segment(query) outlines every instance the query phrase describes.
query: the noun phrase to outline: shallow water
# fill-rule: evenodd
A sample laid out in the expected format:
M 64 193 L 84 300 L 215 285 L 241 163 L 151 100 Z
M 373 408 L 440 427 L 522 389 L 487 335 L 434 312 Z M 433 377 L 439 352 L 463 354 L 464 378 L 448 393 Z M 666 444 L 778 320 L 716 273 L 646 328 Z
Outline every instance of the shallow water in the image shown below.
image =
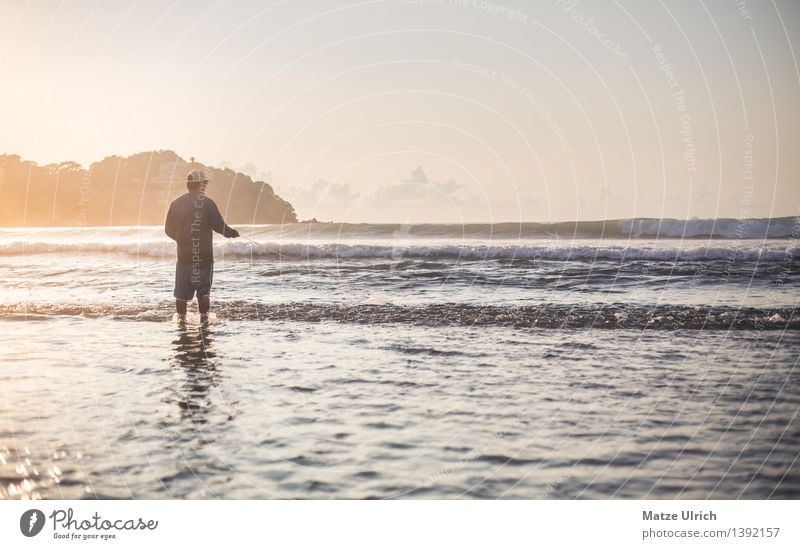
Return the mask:
M 214 288 L 215 318 L 203 328 L 194 314 L 185 327 L 173 322 L 170 299 L 173 271 L 169 246 L 158 241 L 165 254 L 128 254 L 124 245 L 156 238 L 156 229 L 144 228 L 117 235 L 118 249 L 65 252 L 63 242 L 94 241 L 90 230 L 63 230 L 67 237 L 32 231 L 26 236 L 38 251 L 5 255 L 0 274 L 0 498 L 118 498 L 792 498 L 800 496 L 800 324 L 797 313 L 800 267 L 791 242 L 581 242 L 581 247 L 694 250 L 692 259 L 657 260 L 592 258 L 552 260 L 472 259 L 415 256 L 406 242 L 386 257 L 310 257 L 289 259 L 232 252 L 217 263 Z M 739 251 L 755 247 L 776 252 L 737 259 Z M 724 250 L 712 259 L 699 259 L 702 246 Z M 516 243 L 524 249 L 543 245 L 538 241 Z M 60 238 L 59 248 L 41 250 Z
M 419 329 L 402 325 L 348 325 L 336 322 L 252 321 L 220 322 L 206 328 L 98 319 L 64 318 L 30 322 L 26 341 L 14 343 L 15 322 L 3 322 L 2 451 L 3 496 L 160 498 L 433 497 L 687 497 L 795 497 L 799 486 L 797 414 L 800 407 L 797 332 L 608 331 L 599 336 L 591 330 L 519 330 L 455 327 Z

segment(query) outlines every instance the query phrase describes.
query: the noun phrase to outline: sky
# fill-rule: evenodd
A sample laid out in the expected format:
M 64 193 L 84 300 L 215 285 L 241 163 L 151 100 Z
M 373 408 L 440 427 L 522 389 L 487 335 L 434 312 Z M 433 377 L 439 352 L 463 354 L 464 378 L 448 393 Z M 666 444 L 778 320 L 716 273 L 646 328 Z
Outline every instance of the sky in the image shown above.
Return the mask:
M 639 217 L 760 217 L 800 215 L 800 3 L 793 0 L 592 1 L 418 0 L 293 0 L 254 2 L 241 0 L 129 1 L 102 0 L 32 1 L 3 0 L 0 5 L 0 152 L 17 154 L 41 164 L 71 160 L 87 165 L 105 157 L 166 148 L 209 165 L 233 167 L 268 182 L 295 205 L 299 217 L 348 222 L 483 222 L 585 220 Z

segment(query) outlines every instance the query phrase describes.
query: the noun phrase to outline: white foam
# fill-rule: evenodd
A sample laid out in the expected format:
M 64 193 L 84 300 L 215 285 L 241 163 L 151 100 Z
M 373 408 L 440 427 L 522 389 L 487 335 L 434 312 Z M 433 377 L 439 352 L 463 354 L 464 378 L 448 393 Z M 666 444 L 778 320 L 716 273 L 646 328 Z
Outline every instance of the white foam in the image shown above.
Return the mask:
M 512 259 L 529 260 L 608 260 L 612 261 L 633 260 L 666 261 L 745 261 L 776 262 L 791 261 L 800 257 L 800 247 L 788 245 L 736 245 L 719 243 L 686 245 L 679 242 L 674 245 L 617 245 L 613 246 L 573 245 L 568 242 L 546 245 L 486 244 L 384 245 L 329 243 L 325 244 L 283 243 L 278 242 L 256 243 L 228 241 L 214 245 L 216 258 L 274 258 L 310 260 L 315 259 L 439 259 L 472 261 Z M 0 245 L 0 256 L 57 253 L 118 254 L 137 257 L 161 258 L 173 260 L 175 256 L 175 244 L 165 241 L 121 243 L 87 242 L 76 244 L 46 242 L 30 243 L 13 243 Z

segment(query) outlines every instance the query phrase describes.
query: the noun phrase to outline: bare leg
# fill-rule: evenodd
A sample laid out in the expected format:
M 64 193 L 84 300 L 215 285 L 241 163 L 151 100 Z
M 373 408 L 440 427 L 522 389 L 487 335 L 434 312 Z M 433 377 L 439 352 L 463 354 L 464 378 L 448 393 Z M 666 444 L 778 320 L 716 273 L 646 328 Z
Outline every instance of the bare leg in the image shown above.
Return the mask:
M 184 300 L 176 299 L 176 310 L 180 320 L 185 321 L 187 309 L 187 302 Z
M 198 299 L 198 306 L 200 315 L 203 320 L 207 319 L 207 316 L 210 309 L 210 296 L 205 296 Z

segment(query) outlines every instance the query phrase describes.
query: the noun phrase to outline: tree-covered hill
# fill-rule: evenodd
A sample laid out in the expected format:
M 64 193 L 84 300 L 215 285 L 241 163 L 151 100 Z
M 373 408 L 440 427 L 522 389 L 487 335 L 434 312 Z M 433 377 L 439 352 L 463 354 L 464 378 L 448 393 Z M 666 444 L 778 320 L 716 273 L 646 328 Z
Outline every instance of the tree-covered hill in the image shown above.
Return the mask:
M 14 155 L 0 155 L 0 226 L 152 225 L 162 223 L 170 201 L 186 191 L 185 181 L 187 172 L 195 169 L 204 170 L 212 175 L 206 194 L 214 199 L 229 223 L 290 223 L 298 221 L 292 205 L 275 194 L 270 185 L 229 169 L 218 169 L 192 160 L 188 161 L 169 150 L 138 153 L 129 157 L 111 156 L 93 164 L 87 169 L 72 161 L 41 166 Z

